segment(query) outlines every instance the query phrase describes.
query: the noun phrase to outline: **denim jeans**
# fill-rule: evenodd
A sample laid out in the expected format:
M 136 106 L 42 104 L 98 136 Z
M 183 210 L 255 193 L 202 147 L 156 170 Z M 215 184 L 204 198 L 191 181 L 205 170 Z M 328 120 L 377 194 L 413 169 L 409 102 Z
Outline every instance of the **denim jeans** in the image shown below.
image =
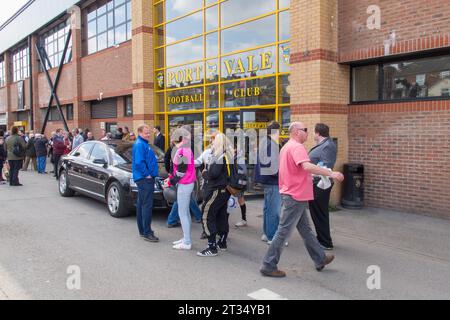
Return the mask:
M 138 187 L 137 213 L 137 222 L 138 228 L 140 235 L 145 236 L 153 235 L 153 232 L 151 228 L 152 217 L 153 203 L 154 184 L 154 180 L 145 178 L 137 182 L 136 183 Z
M 178 208 L 178 202 L 174 202 L 170 213 L 167 220 L 167 224 L 169 225 L 173 225 L 179 222 L 180 218 L 179 219 Z M 202 212 L 193 196 L 192 198 L 191 196 L 189 207 L 191 212 L 194 216 L 196 220 L 200 221 L 202 218 Z
M 44 173 L 46 169 L 46 156 L 39 156 L 41 157 L 37 157 L 37 165 L 38 173 Z
M 191 227 L 190 206 L 190 202 L 192 198 L 192 192 L 194 188 L 194 183 L 189 184 L 178 184 L 177 196 L 178 208 L 178 213 L 180 218 L 183 231 L 183 243 L 186 245 L 191 245 Z
M 279 192 L 279 185 L 264 185 L 264 205 L 263 214 L 264 224 L 263 222 L 264 233 L 271 242 L 277 230 L 279 224 L 279 220 L 281 208 L 281 196 Z
M 314 262 L 316 268 L 322 267 L 324 265 L 325 253 L 312 231 L 310 225 L 307 211 L 308 205 L 307 201 L 303 202 L 297 201 L 290 196 L 286 195 L 282 195 L 283 211 L 281 215 L 278 229 L 268 250 L 264 258 L 263 263 L 262 270 L 269 272 L 276 271 L 285 243 L 289 238 L 295 227 L 303 239 L 305 245 L 310 256 Z

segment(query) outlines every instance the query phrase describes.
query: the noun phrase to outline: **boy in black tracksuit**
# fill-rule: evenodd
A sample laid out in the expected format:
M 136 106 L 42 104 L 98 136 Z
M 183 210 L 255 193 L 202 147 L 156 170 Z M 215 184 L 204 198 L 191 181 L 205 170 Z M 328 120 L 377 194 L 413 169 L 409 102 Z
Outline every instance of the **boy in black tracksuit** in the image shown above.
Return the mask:
M 228 175 L 227 166 L 223 155 L 218 158 L 212 156 L 211 163 L 206 166 L 206 170 L 203 172 L 203 176 L 206 182 L 204 192 L 204 202 L 202 207 L 203 219 L 203 228 L 208 238 L 208 247 L 202 251 L 197 253 L 198 256 L 206 257 L 211 256 L 217 256 L 219 249 L 223 251 L 227 250 L 227 238 L 229 231 L 227 212 L 227 207 L 228 201 L 231 195 L 227 189 Z M 217 243 L 217 235 L 219 235 L 220 239 Z

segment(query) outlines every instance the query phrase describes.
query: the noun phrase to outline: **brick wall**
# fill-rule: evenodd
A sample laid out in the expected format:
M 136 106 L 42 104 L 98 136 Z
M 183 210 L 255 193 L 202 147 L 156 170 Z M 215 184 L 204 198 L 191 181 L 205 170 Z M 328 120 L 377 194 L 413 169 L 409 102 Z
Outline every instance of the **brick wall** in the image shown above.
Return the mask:
M 395 41 L 390 47 L 389 54 L 395 54 L 450 46 L 450 0 L 429 0 L 425 1 L 409 0 L 343 0 L 338 2 L 339 6 L 339 49 L 340 61 L 349 61 L 375 57 L 384 55 L 384 41 L 388 39 L 391 32 L 395 32 Z M 381 10 L 381 30 L 368 30 L 367 21 L 370 15 L 366 11 L 370 5 L 378 5 Z
M 349 161 L 363 163 L 365 167 L 365 182 L 366 202 L 367 206 L 386 208 L 440 217 L 450 218 L 450 101 L 424 102 L 371 105 L 350 106 L 349 123 Z

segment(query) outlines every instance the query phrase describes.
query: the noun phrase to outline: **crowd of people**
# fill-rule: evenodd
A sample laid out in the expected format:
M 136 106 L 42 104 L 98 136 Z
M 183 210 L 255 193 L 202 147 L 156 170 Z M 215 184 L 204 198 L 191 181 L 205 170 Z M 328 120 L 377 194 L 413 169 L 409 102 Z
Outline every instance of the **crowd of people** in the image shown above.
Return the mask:
M 334 181 L 343 181 L 344 177 L 340 172 L 332 171 L 336 161 L 336 146 L 330 137 L 328 125 L 320 124 L 315 125 L 315 147 L 308 153 L 304 145 L 308 138 L 308 131 L 302 122 L 293 122 L 289 128 L 290 139 L 282 148 L 279 144 L 279 134 L 280 124 L 274 121 L 268 125 L 268 136 L 260 141 L 259 148 L 268 151 L 259 153 L 255 170 L 255 181 L 264 187 L 263 231 L 262 240 L 267 242 L 269 248 L 263 260 L 260 271 L 262 275 L 272 277 L 283 277 L 287 274 L 277 268 L 283 249 L 288 243 L 288 238 L 296 227 L 318 272 L 334 260 L 334 256 L 324 251 L 334 249 L 330 234 L 328 203 Z M 234 226 L 239 227 L 247 227 L 246 207 L 244 197 L 245 183 L 240 187 L 235 181 L 245 180 L 246 172 L 244 156 L 238 152 L 236 144 L 228 139 L 226 135 L 217 131 L 211 136 L 210 145 L 199 158 L 194 159 L 192 134 L 190 126 L 184 126 L 177 129 L 171 136 L 170 146 L 166 153 L 166 169 L 169 173 L 169 177 L 164 183 L 165 190 L 173 190 L 176 198 L 167 222 L 168 227 L 182 226 L 182 238 L 173 242 L 173 250 L 192 250 L 192 240 L 191 233 L 192 213 L 196 222 L 202 223 L 203 232 L 200 239 L 206 239 L 206 247 L 196 253 L 201 257 L 213 257 L 228 249 L 229 217 L 227 210 L 230 196 L 237 198 L 241 209 L 242 219 Z M 149 146 L 150 136 L 150 129 L 146 124 L 138 127 L 138 138 L 133 147 L 133 178 L 138 187 L 137 222 L 140 235 L 145 241 L 160 242 L 151 225 L 154 181 L 159 175 L 154 153 Z M 199 181 L 203 190 L 203 202 L 200 208 L 193 196 L 194 184 Z M 312 231 L 309 220 L 309 209 L 316 229 L 316 236 Z M 196 174 L 196 167 L 200 167 L 202 173 L 199 179 Z
M 334 181 L 343 181 L 343 174 L 333 171 L 336 160 L 336 146 L 330 137 L 328 125 L 316 124 L 314 133 L 315 147 L 308 153 L 304 145 L 308 138 L 308 131 L 302 122 L 293 122 L 289 129 L 290 139 L 283 147 L 279 143 L 280 124 L 272 120 L 267 129 L 268 135 L 260 140 L 258 153 L 254 180 L 264 188 L 263 226 L 261 239 L 269 245 L 260 270 L 262 276 L 283 277 L 287 274 L 277 268 L 284 247 L 288 245 L 288 239 L 295 227 L 298 231 L 317 270 L 320 271 L 334 259 L 333 254 L 326 254 L 324 250 L 333 250 L 330 228 L 328 206 Z M 229 220 L 228 203 L 231 196 L 235 197 L 241 209 L 241 219 L 235 226 L 239 228 L 247 226 L 246 206 L 244 196 L 248 175 L 245 156 L 240 148 L 224 134 L 218 131 L 211 134 L 209 147 L 195 160 L 193 140 L 190 126 L 181 126 L 171 136 L 170 145 L 165 157 L 165 166 L 169 176 L 164 182 L 165 195 L 170 189 L 175 198 L 167 222 L 169 228 L 181 226 L 183 238 L 173 241 L 173 250 L 191 250 L 193 241 L 191 235 L 191 212 L 194 216 L 194 221 L 203 225 L 201 238 L 206 240 L 206 247 L 196 253 L 201 257 L 213 257 L 228 249 Z M 46 166 L 48 157 L 54 165 L 53 174 L 57 178 L 57 166 L 61 157 L 85 142 L 96 139 L 89 130 L 75 129 L 70 133 L 58 128 L 49 138 L 31 131 L 26 134 L 14 126 L 9 133 L 0 132 L 0 170 L 0 183 L 5 185 L 4 172 L 11 186 L 20 186 L 19 170 L 27 171 L 30 166 L 40 174 L 46 174 Z M 146 124 L 137 128 L 138 138 L 127 128 L 119 128 L 115 136 L 103 130 L 99 140 L 117 139 L 134 142 L 132 166 L 133 178 L 138 188 L 137 211 L 137 221 L 139 234 L 145 241 L 160 242 L 152 227 L 152 213 L 155 178 L 159 176 L 157 159 L 150 145 L 151 130 Z M 153 131 L 155 145 L 164 150 L 165 138 L 158 126 Z M 202 185 L 203 202 L 200 208 L 193 195 L 196 182 Z M 308 210 L 312 218 L 316 231 L 315 236 L 310 226 Z M 200 178 L 196 173 L 199 168 L 201 172 Z
M 0 130 L 0 184 L 5 184 L 8 179 L 10 186 L 22 186 L 19 180 L 19 172 L 31 169 L 39 174 L 47 174 L 46 170 L 48 161 L 53 164 L 53 168 L 50 172 L 57 178 L 57 169 L 58 163 L 61 157 L 69 153 L 83 143 L 87 141 L 96 140 L 92 132 L 88 129 L 74 129 L 69 133 L 60 128 L 51 133 L 50 137 L 46 137 L 44 134 L 36 133 L 32 131 L 26 132 L 18 129 L 18 127 L 13 127 L 6 133 Z M 137 136 L 127 128 L 129 127 L 118 128 L 116 135 L 102 129 L 100 140 L 120 140 L 134 142 Z

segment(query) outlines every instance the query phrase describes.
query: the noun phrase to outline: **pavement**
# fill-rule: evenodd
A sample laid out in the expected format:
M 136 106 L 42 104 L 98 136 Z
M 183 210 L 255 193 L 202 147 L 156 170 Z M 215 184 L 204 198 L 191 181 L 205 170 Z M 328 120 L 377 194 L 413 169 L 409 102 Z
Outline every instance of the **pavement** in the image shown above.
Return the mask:
M 260 240 L 262 221 L 262 199 L 248 200 L 248 227 L 237 229 L 233 227 L 240 217 L 234 213 L 230 218 L 229 250 L 211 258 L 196 257 L 196 251 L 205 248 L 206 242 L 200 239 L 201 225 L 194 223 L 192 228 L 193 250 L 180 252 L 173 250 L 171 243 L 181 237 L 181 228 L 168 229 L 165 224 L 167 212 L 154 212 L 153 228 L 162 241 L 156 244 L 145 242 L 138 235 L 134 216 L 122 219 L 111 218 L 104 204 L 82 196 L 63 198 L 59 196 L 56 181 L 50 175 L 40 176 L 33 172 L 20 172 L 22 187 L 0 186 L 0 299 L 165 299 L 198 300 L 307 299 L 450 299 L 450 221 L 417 215 L 370 208 L 354 211 L 340 210 L 331 214 L 332 235 L 335 245 L 335 261 L 320 273 L 315 270 L 298 233 L 293 233 L 282 255 L 279 268 L 287 272 L 287 278 L 277 279 L 262 277 L 258 271 L 268 245 Z

